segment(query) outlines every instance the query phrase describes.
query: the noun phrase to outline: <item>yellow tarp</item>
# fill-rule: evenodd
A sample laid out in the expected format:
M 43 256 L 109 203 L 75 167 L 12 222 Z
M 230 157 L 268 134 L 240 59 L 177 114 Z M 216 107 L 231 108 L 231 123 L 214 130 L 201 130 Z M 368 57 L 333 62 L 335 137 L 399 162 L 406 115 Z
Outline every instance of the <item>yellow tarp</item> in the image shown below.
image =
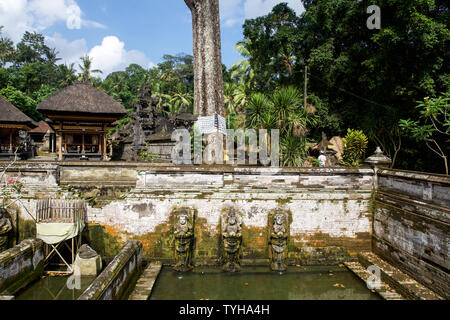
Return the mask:
M 67 240 L 71 239 L 75 237 L 81 233 L 84 228 L 84 221 L 79 221 L 75 223 L 37 223 L 36 226 L 37 238 L 42 239 L 45 243 L 50 244 L 55 244 Z

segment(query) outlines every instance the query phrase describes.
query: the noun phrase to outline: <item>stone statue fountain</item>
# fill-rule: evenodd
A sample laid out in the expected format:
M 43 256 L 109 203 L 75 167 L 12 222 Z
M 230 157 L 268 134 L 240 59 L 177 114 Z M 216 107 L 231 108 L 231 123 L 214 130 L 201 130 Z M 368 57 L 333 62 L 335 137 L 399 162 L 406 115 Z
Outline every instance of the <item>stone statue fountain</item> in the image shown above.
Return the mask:
M 270 224 L 271 226 L 270 238 L 269 243 L 270 247 L 271 269 L 274 271 L 284 271 L 287 269 L 286 258 L 287 249 L 289 232 L 288 226 L 289 216 L 287 212 L 281 211 L 276 211 L 268 216 L 272 220 Z
M 0 252 L 2 252 L 8 249 L 8 243 L 9 235 L 12 229 L 12 226 L 10 218 L 6 210 L 2 208 L 0 208 Z
M 173 269 L 178 272 L 187 272 L 193 269 L 192 262 L 193 251 L 194 237 L 194 230 L 192 221 L 190 217 L 189 212 L 186 208 L 182 208 L 177 211 L 174 234 L 175 240 L 175 255 L 176 263 Z
M 240 270 L 240 250 L 242 239 L 242 226 L 242 219 L 238 213 L 236 212 L 234 208 L 228 208 L 224 213 L 222 217 L 223 224 L 222 227 L 223 253 L 223 257 L 224 261 L 223 270 L 229 272 L 236 272 Z

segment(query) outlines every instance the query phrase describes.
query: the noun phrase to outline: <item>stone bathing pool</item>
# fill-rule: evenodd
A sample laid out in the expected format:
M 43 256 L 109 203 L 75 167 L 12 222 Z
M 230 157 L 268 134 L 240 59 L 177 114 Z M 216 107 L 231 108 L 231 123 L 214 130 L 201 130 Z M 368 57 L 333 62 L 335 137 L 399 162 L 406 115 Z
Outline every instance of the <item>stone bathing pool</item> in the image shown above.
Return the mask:
M 154 285 L 150 300 L 377 300 L 382 299 L 379 295 L 370 291 L 364 282 L 358 278 L 344 266 L 319 266 L 303 267 L 289 266 L 287 272 L 282 273 L 272 271 L 267 267 L 244 266 L 240 272 L 230 273 L 223 272 L 220 268 L 208 267 L 198 267 L 187 273 L 179 273 L 174 271 L 169 267 L 163 267 Z
M 75 287 L 70 286 L 70 289 L 67 285 L 67 281 L 71 277 L 67 276 L 44 276 L 23 290 L 16 296 L 16 300 L 76 300 L 88 287 L 92 283 L 96 277 L 94 276 L 84 276 L 80 278 L 80 282 Z M 75 285 L 75 283 L 71 284 Z

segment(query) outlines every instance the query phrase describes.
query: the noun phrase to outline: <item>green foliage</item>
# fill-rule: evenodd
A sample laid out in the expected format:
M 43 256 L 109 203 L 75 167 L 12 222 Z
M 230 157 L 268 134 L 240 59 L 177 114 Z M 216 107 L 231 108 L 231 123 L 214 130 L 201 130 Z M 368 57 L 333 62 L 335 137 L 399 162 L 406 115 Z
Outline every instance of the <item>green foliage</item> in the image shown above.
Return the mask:
M 448 147 L 446 147 L 450 141 L 450 120 L 448 116 L 450 109 L 450 90 L 435 98 L 426 97 L 423 101 L 418 101 L 416 107 L 419 112 L 418 120 L 402 119 L 399 122 L 399 126 L 403 134 L 407 135 L 414 139 L 417 142 L 424 142 L 428 148 L 444 160 L 445 171 L 448 176 L 448 170 L 447 155 Z
M 343 157 L 342 164 L 349 166 L 359 166 L 359 161 L 364 157 L 368 144 L 368 137 L 364 134 L 362 130 L 358 130 L 348 129 L 347 134 L 343 139 L 344 145 L 344 149 L 342 157 Z
M 32 97 L 36 102 L 38 104 L 46 99 L 51 95 L 58 91 L 58 89 L 54 87 L 52 87 L 46 84 L 45 84 L 41 86 L 41 87 L 36 93 L 35 91 Z
M 292 85 L 302 90 L 305 78 L 304 69 L 308 66 L 308 102 L 316 107 L 319 122 L 311 134 L 318 138 L 323 130 L 329 136 L 345 134 L 345 128 L 361 128 L 366 132 L 377 133 L 384 132 L 385 147 L 393 153 L 398 151 L 398 141 L 396 134 L 387 134 L 397 126 L 399 119 L 416 118 L 415 102 L 426 96 L 434 96 L 439 92 L 446 92 L 450 86 L 450 51 L 449 10 L 448 1 L 398 0 L 381 0 L 375 3 L 382 8 L 382 30 L 369 30 L 366 26 L 366 8 L 374 2 L 347 0 L 304 0 L 306 11 L 299 17 L 285 4 L 278 4 L 268 15 L 244 21 L 244 39 L 239 45 L 244 49 L 249 65 L 241 61 L 237 64 L 254 73 L 251 89 L 257 92 L 272 92 L 276 87 Z M 414 144 L 409 145 L 405 142 L 399 155 L 407 158 L 397 161 L 402 168 L 427 169 L 434 165 L 426 157 L 422 147 Z M 408 157 L 406 150 L 414 150 L 417 157 Z M 417 167 L 418 163 L 430 163 L 429 167 Z
M 0 94 L 15 106 L 19 108 L 23 112 L 34 120 L 38 121 L 43 119 L 42 115 L 39 114 L 36 110 L 36 105 L 37 105 L 36 101 L 31 98 L 27 95 L 21 92 L 12 86 L 5 87 L 7 88 L 0 89 Z
M 299 90 L 292 86 L 287 87 L 279 89 L 274 92 L 272 98 L 272 106 L 271 110 L 275 115 L 277 119 L 279 127 L 283 130 L 285 129 L 288 122 L 289 116 L 293 113 L 299 110 L 302 103 L 302 96 Z
M 263 128 L 262 125 L 263 119 L 268 112 L 271 108 L 271 102 L 265 94 L 259 93 L 255 93 L 250 97 L 248 105 L 246 111 L 246 123 L 247 127 L 256 128 Z
M 139 158 L 144 161 L 147 162 L 151 162 L 153 163 L 157 157 L 157 155 L 150 153 L 147 151 L 149 146 L 147 142 L 146 145 L 145 149 L 140 152 L 139 154 Z
M 298 167 L 302 165 L 304 160 L 307 158 L 308 152 L 308 147 L 306 138 L 299 138 L 291 136 L 286 136 L 281 139 L 280 143 L 281 159 L 281 163 L 283 166 L 294 167 Z
M 79 64 L 79 68 L 81 69 L 81 73 L 79 79 L 83 82 L 89 82 L 89 81 L 93 82 L 93 80 L 91 76 L 91 74 L 96 73 L 102 73 L 102 71 L 97 69 L 91 71 L 92 59 L 87 55 L 80 58 L 81 64 Z

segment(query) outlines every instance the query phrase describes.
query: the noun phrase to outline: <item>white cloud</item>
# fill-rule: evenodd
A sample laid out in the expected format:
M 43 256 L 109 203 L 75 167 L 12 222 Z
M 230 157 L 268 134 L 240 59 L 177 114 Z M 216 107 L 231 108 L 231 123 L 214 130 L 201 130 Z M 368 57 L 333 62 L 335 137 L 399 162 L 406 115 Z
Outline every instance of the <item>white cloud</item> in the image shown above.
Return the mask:
M 278 3 L 286 2 L 290 8 L 292 8 L 299 16 L 305 10 L 301 1 L 299 0 L 246 0 L 244 5 L 245 17 L 247 19 L 255 18 L 269 13 L 275 5 L 280 4 Z
M 238 23 L 243 23 L 245 19 L 250 19 L 265 15 L 269 13 L 275 5 L 284 2 L 288 3 L 288 6 L 294 10 L 299 15 L 305 11 L 302 2 L 299 0 L 226 0 L 220 2 L 220 6 L 221 22 L 222 26 L 227 27 L 233 26 Z
M 83 27 L 105 28 L 105 26 L 97 22 L 82 19 L 83 13 L 75 0 L 0 0 L 0 25 L 4 25 L 4 31 L 15 43 L 21 40 L 24 31 L 37 32 L 41 32 L 58 22 L 65 22 L 68 29 L 79 29 Z
M 52 37 L 46 36 L 46 43 L 49 47 L 54 48 L 59 52 L 58 57 L 62 58 L 61 62 L 69 65 L 74 62 L 77 70 L 79 70 L 78 65 L 80 61 L 80 57 L 86 55 L 88 51 L 87 43 L 85 39 L 80 39 L 70 42 L 65 39 L 59 34 L 55 33 Z
M 241 15 L 242 9 L 242 0 L 227 0 L 223 1 L 223 0 L 219 2 L 220 9 L 220 12 L 222 23 L 225 27 L 230 26 L 232 26 L 237 23 L 240 19 L 237 18 Z
M 94 47 L 89 51 L 89 55 L 92 60 L 92 69 L 99 69 L 103 71 L 102 77 L 106 77 L 110 73 L 116 71 L 123 70 L 130 64 L 134 63 L 140 65 L 145 68 L 150 68 L 154 65 L 143 52 L 136 50 L 126 51 L 124 42 L 120 41 L 116 36 L 108 36 L 103 39 L 102 44 Z

